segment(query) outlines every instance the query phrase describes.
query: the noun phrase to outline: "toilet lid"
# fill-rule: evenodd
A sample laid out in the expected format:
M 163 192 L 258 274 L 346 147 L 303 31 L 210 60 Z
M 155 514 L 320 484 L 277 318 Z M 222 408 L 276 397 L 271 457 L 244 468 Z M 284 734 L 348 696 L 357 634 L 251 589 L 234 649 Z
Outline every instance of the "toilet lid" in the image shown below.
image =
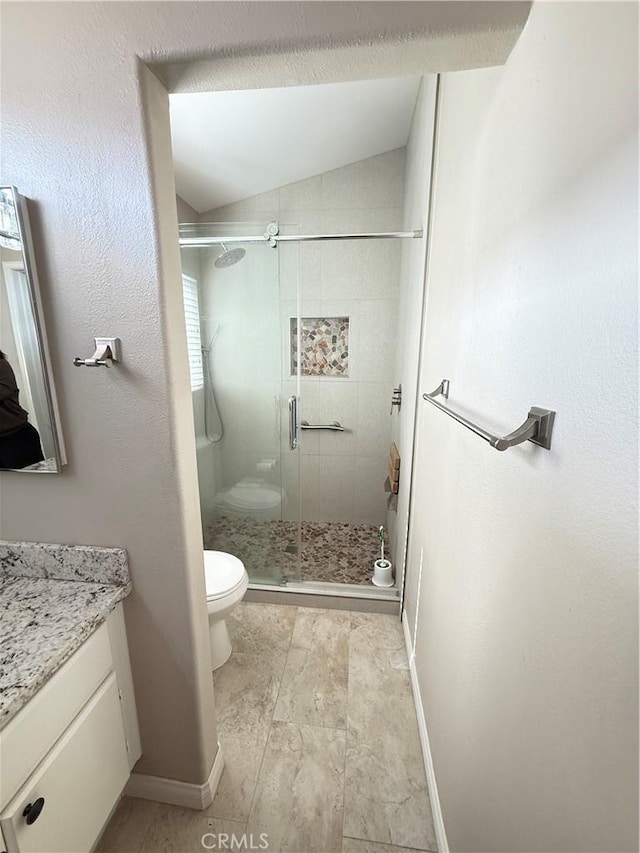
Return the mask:
M 219 597 L 233 591 L 243 580 L 245 576 L 245 569 L 243 563 L 237 557 L 224 552 L 206 550 L 204 554 L 204 559 L 206 594 L 208 599 Z

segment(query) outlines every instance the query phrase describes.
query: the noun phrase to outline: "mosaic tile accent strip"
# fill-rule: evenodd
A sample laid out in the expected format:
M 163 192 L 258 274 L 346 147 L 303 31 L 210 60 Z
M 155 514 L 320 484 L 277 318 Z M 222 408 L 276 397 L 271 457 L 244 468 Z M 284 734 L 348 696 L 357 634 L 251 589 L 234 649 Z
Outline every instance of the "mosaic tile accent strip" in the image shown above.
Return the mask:
M 380 555 L 377 525 L 328 522 L 302 522 L 300 580 L 309 581 L 368 585 L 372 583 L 373 563 Z M 285 583 L 287 579 L 297 580 L 297 523 L 289 521 L 222 518 L 218 519 L 204 530 L 204 549 L 228 551 L 242 560 L 253 582 Z
M 318 376 L 347 377 L 349 356 L 349 318 L 345 317 L 323 318 L 301 318 L 301 375 L 306 376 Z M 291 345 L 291 374 L 295 375 L 298 368 L 297 333 L 297 318 L 291 318 L 290 323 Z
M 8 576 L 91 582 L 107 584 L 125 585 L 129 584 L 129 570 L 126 550 L 120 548 L 112 548 L 78 545 L 74 546 L 57 544 L 0 541 L 0 578 Z

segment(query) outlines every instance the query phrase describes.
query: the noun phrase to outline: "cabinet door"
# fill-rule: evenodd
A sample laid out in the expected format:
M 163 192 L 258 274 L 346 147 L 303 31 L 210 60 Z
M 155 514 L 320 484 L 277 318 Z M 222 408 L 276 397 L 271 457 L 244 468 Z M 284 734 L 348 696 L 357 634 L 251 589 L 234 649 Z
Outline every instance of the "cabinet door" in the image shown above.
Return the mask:
M 58 742 L 0 816 L 0 823 L 6 839 L 8 853 L 87 853 L 93 845 L 128 779 L 129 772 L 121 712 L 115 675 L 111 673 Z M 24 813 L 31 803 L 31 809 L 41 798 L 45 801 L 36 820 L 30 826 Z
M 0 814 L 30 777 L 97 690 L 113 667 L 108 626 L 103 624 L 79 648 L 0 732 Z

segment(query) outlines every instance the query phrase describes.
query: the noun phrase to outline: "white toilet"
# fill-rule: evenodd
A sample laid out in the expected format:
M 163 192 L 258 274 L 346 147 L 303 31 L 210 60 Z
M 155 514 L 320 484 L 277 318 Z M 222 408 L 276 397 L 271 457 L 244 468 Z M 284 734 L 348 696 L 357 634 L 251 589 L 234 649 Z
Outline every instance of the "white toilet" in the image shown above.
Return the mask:
M 235 605 L 243 598 L 248 586 L 249 578 L 242 561 L 230 554 L 224 552 L 204 550 L 205 579 L 209 624 L 212 670 L 219 668 L 228 660 L 232 650 L 225 619 Z

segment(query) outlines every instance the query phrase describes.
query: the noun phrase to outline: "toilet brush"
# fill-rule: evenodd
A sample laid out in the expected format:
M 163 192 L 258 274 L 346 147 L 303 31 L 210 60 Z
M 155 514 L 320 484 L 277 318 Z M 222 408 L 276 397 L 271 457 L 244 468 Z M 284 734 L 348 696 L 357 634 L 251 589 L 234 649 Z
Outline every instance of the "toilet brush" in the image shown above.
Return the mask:
M 382 587 L 388 587 L 393 586 L 392 570 L 392 566 L 391 562 L 385 559 L 384 552 L 385 531 L 382 525 L 378 528 L 378 535 L 380 542 L 380 558 L 374 562 L 374 573 L 372 581 L 374 585 Z

